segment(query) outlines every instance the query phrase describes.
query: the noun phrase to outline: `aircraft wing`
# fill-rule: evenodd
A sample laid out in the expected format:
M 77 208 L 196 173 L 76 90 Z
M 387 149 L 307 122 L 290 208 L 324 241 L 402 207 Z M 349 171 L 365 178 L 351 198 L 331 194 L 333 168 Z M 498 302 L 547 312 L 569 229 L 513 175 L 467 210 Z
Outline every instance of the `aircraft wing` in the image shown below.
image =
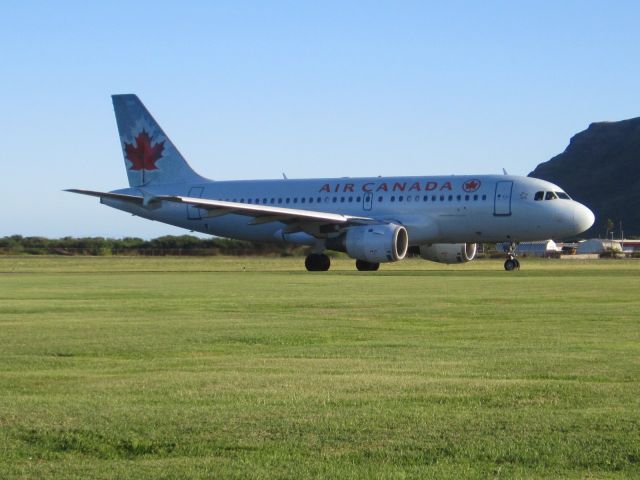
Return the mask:
M 260 224 L 272 222 L 280 222 L 288 224 L 305 224 L 338 225 L 346 226 L 348 225 L 380 223 L 372 218 L 347 215 L 327 212 L 252 204 L 169 195 L 143 195 L 139 196 L 109 192 L 75 189 L 69 189 L 65 191 L 103 198 L 107 198 L 129 202 L 144 206 L 149 206 L 155 203 L 163 201 L 190 205 L 207 211 L 206 217 L 215 217 L 230 214 L 245 215 L 253 218 L 252 224 Z

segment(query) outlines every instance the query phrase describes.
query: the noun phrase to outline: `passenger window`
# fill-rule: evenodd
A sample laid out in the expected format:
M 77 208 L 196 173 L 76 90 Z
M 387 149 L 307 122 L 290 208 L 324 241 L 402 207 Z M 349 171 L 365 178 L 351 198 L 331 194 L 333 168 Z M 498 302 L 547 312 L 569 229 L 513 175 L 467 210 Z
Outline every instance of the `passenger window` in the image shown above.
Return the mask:
M 457 195 L 456 198 L 457 201 L 461 201 L 461 195 Z
M 473 198 L 474 201 L 477 201 L 478 199 L 478 195 L 474 195 Z
M 544 194 L 544 192 L 543 191 L 539 191 L 537 192 L 536 192 L 534 197 L 534 201 L 539 201 L 543 200 Z
M 383 201 L 383 197 L 381 196 L 378 197 L 378 202 L 382 202 Z
M 547 192 L 546 191 L 545 200 L 552 200 L 557 199 L 557 197 L 555 193 L 551 191 Z
M 359 203 L 361 200 L 362 199 L 358 196 L 356 199 L 356 203 L 357 201 Z
M 403 196 L 399 196 L 398 201 L 402 202 L 403 200 Z
M 286 203 L 289 204 L 290 202 L 290 198 L 286 198 Z
M 296 204 L 294 203 L 298 203 L 298 198 L 297 197 L 293 199 L 293 203 Z
M 423 200 L 425 202 L 429 201 L 428 200 L 428 195 L 424 195 Z
M 486 201 L 487 197 L 485 193 L 483 196 L 482 194 L 482 200 L 485 201 Z
M 314 200 L 313 197 L 309 197 L 309 203 L 313 203 Z
M 448 196 L 448 201 L 452 201 L 453 200 L 453 196 L 451 195 Z
M 391 196 L 390 200 L 392 201 L 390 202 L 395 202 L 395 196 Z
M 469 201 L 470 197 L 469 195 L 465 195 L 465 201 Z

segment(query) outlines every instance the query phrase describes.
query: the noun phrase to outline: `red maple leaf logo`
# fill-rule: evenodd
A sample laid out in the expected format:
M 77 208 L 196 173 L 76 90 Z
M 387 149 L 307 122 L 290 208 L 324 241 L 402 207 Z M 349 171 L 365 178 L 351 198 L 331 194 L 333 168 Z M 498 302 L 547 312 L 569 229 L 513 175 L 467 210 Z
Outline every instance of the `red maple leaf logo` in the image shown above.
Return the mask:
M 477 190 L 480 187 L 481 183 L 479 180 L 473 179 L 469 180 L 463 184 L 463 190 L 466 192 L 473 192 Z
M 125 143 L 126 158 L 133 163 L 129 170 L 154 170 L 158 168 L 155 164 L 162 156 L 164 148 L 164 141 L 151 145 L 151 138 L 147 132 L 143 129 L 137 136 L 134 144 Z

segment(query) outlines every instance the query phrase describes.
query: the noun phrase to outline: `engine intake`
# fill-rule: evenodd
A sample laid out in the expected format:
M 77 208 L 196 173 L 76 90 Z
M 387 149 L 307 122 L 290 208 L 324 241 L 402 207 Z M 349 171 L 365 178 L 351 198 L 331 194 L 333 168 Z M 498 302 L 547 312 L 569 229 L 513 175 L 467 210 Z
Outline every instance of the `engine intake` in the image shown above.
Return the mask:
M 423 259 L 436 262 L 449 264 L 458 263 L 465 263 L 474 259 L 477 251 L 477 243 L 463 243 L 461 244 L 432 244 L 422 245 L 419 247 L 420 255 Z
M 352 227 L 338 237 L 327 239 L 326 244 L 327 249 L 346 252 L 352 258 L 374 263 L 393 262 L 401 260 L 405 257 L 408 249 L 408 234 L 405 227 L 394 224 L 381 224 L 368 226 Z

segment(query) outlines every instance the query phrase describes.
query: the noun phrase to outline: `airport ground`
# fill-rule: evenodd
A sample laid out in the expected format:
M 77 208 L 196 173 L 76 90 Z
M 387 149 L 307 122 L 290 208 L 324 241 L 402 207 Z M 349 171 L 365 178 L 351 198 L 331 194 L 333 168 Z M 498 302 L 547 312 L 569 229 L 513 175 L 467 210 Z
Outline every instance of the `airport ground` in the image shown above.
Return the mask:
M 383 266 L 379 272 L 355 272 L 352 261 L 338 258 L 328 273 L 306 273 L 300 258 L 0 257 L 0 478 L 293 478 L 639 478 L 640 468 L 640 260 L 561 261 L 525 259 L 521 272 L 505 272 L 499 259 L 449 266 L 414 260 Z

